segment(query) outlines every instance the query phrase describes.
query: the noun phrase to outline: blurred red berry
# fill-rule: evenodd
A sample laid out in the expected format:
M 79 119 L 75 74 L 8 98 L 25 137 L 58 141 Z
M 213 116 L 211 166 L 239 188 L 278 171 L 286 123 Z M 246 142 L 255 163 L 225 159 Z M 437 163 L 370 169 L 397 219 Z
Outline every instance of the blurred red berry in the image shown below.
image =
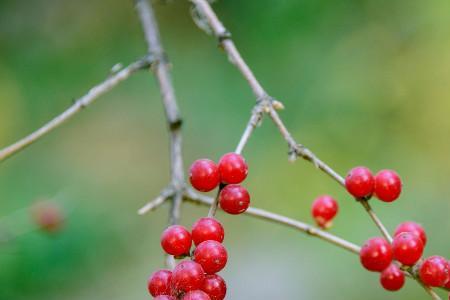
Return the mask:
M 329 228 L 332 224 L 333 219 L 336 215 L 338 211 L 338 204 L 335 199 L 334 200 L 331 196 L 325 195 L 319 197 L 315 199 L 312 205 L 311 211 L 312 215 L 316 222 L 319 227 L 325 228 Z
M 345 185 L 348 192 L 352 195 L 357 198 L 366 198 L 371 196 L 373 192 L 374 188 L 374 180 L 373 176 L 371 172 L 368 168 L 364 167 L 356 167 L 351 169 L 347 176 L 345 180 Z
M 203 283 L 205 276 L 204 271 L 201 266 L 201 265 L 193 261 L 187 260 L 183 261 L 176 266 L 172 272 L 171 285 L 172 291 L 176 293 L 180 293 L 200 289 Z
M 191 184 L 195 189 L 202 192 L 206 192 L 210 191 L 214 189 L 218 186 L 220 181 L 219 170 L 216 164 L 212 161 L 208 159 L 199 159 L 192 164 L 190 168 L 190 176 L 189 176 Z
M 421 257 L 423 253 L 424 247 L 422 241 L 419 236 L 412 233 L 407 232 L 403 232 L 395 236 L 392 243 L 393 255 L 394 259 L 398 261 L 404 265 L 411 266 L 415 264 Z
M 189 254 L 192 242 L 191 235 L 186 228 L 180 225 L 173 225 L 164 230 L 161 236 L 161 245 L 165 252 L 171 255 L 178 256 L 185 255 Z
M 396 229 L 394 235 L 395 236 L 399 235 L 401 233 L 405 232 L 409 232 L 414 234 L 420 237 L 424 246 L 426 245 L 427 241 L 427 237 L 425 231 L 421 225 L 417 223 L 409 221 L 407 222 L 401 223 Z
M 200 290 L 194 290 L 196 291 L 191 291 L 185 294 L 182 298 L 182 300 L 211 300 L 211 298 L 204 292 Z
M 245 212 L 249 206 L 250 202 L 250 196 L 247 190 L 243 187 L 239 185 L 232 184 L 224 187 L 220 193 L 219 198 L 220 207 L 226 212 L 230 214 L 239 214 Z
M 206 274 L 213 274 L 218 272 L 224 268 L 226 264 L 227 260 L 227 252 L 224 246 L 220 243 L 216 241 L 211 240 L 205 241 L 199 244 L 195 250 L 193 256 L 193 260 L 201 265 Z
M 360 260 L 362 264 L 367 270 L 380 272 L 387 268 L 391 264 L 392 260 L 392 249 L 390 244 L 384 239 L 380 237 L 376 237 L 370 239 L 365 242 L 360 251 Z
M 380 277 L 380 282 L 384 289 L 388 290 L 389 291 L 395 291 L 399 290 L 403 287 L 405 280 L 405 276 L 404 274 L 397 265 L 393 264 L 392 264 L 387 268 L 381 272 Z
M 222 182 L 228 184 L 238 184 L 245 180 L 247 176 L 248 171 L 248 167 L 243 157 L 236 153 L 228 153 L 223 155 L 219 161 L 219 169 L 220 177 Z
M 402 183 L 400 178 L 396 172 L 392 170 L 382 170 L 376 174 L 375 179 L 375 183 L 374 192 L 376 197 L 381 200 L 385 202 L 391 202 L 397 199 L 400 195 L 402 188 Z
M 206 275 L 206 276 L 201 289 L 206 293 L 208 294 L 211 299 L 212 300 L 222 300 L 225 298 L 227 289 L 226 284 L 223 278 L 216 274 L 212 274 L 214 275 Z
M 33 206 L 32 211 L 32 216 L 35 222 L 40 229 L 46 232 L 50 233 L 54 233 L 58 231 L 62 228 L 64 220 L 64 215 L 60 207 L 54 203 L 48 202 L 39 202 Z
M 208 218 L 201 218 L 197 220 L 194 224 L 192 228 L 192 238 L 195 245 L 197 245 L 204 241 L 209 240 L 214 240 L 221 243 L 224 239 L 224 229 L 220 222 L 214 218 Z
M 448 263 L 446 259 L 440 256 L 431 256 L 423 261 L 419 269 L 419 274 L 420 278 L 424 284 L 429 286 L 436 287 L 442 287 L 448 283 L 449 279 L 449 274 Z
M 170 284 L 172 273 L 170 270 L 159 270 L 152 274 L 148 281 L 148 289 L 150 293 L 153 297 L 155 297 L 159 295 L 169 295 L 170 293 Z

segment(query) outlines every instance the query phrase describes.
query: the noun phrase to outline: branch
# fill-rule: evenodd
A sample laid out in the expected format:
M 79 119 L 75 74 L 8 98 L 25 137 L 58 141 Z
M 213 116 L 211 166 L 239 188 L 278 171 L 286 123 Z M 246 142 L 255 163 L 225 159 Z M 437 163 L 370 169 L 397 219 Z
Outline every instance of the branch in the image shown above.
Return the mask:
M 170 150 L 171 172 L 171 184 L 156 200 L 162 204 L 166 198 L 172 198 L 172 203 L 169 215 L 169 224 L 175 224 L 179 223 L 182 200 L 182 195 L 185 187 L 182 154 L 182 144 L 181 129 L 182 121 L 179 112 L 174 89 L 172 82 L 169 63 L 161 42 L 158 27 L 152 7 L 146 0 L 135 0 L 135 4 L 140 20 L 148 47 L 148 52 L 154 59 L 154 63 L 152 69 L 157 80 L 165 110 L 167 122 L 170 132 Z M 143 207 L 139 212 L 141 215 L 151 209 L 152 205 L 148 203 L 147 207 Z M 164 193 L 167 189 L 171 191 L 170 193 Z
M 316 237 L 356 254 L 359 254 L 360 247 L 354 244 L 308 224 L 280 215 L 258 208 L 250 207 L 243 213 L 267 221 L 269 221 L 294 228 L 311 236 Z M 185 200 L 198 204 L 208 206 L 212 204 L 214 200 L 213 198 L 197 193 L 188 187 L 185 196 Z
M 0 150 L 0 162 L 24 149 L 55 129 L 96 100 L 99 97 L 109 91 L 114 87 L 131 76 L 134 73 L 140 70 L 148 68 L 151 64 L 151 57 L 145 57 L 131 64 L 125 68 L 109 76 L 109 77 L 99 84 L 90 89 L 87 94 L 76 100 L 68 109 L 34 132 L 11 145 Z

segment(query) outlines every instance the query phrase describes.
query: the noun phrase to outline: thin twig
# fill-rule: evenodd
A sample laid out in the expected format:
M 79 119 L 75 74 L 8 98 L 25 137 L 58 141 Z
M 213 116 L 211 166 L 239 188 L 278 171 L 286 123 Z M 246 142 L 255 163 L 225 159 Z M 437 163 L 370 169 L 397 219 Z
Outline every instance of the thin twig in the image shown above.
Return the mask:
M 309 235 L 317 237 L 323 240 L 354 253 L 359 255 L 360 247 L 345 240 L 308 224 L 277 214 L 258 208 L 250 207 L 245 212 L 245 214 L 261 219 L 288 226 L 299 230 Z M 185 200 L 195 203 L 210 206 L 214 199 L 210 197 L 197 193 L 188 187 L 185 196 Z
M 0 150 L 0 162 L 24 149 L 59 126 L 89 105 L 102 95 L 109 91 L 114 87 L 131 76 L 134 73 L 140 70 L 148 68 L 151 63 L 150 57 L 144 57 L 121 70 L 109 76 L 109 77 L 99 84 L 90 89 L 87 94 L 78 99 L 67 109 L 62 113 L 47 123 L 37 130 L 11 145 Z
M 240 154 L 241 154 L 243 150 L 250 138 L 254 130 L 259 124 L 262 120 L 263 116 L 263 109 L 264 109 L 262 104 L 257 104 L 253 109 L 248 123 L 241 137 L 238 145 L 236 148 L 235 153 Z
M 152 68 L 158 83 L 165 110 L 168 125 L 170 132 L 170 150 L 171 172 L 171 184 L 174 192 L 172 196 L 172 205 L 169 215 L 169 220 L 170 224 L 175 224 L 179 223 L 182 200 L 182 195 L 184 188 L 184 176 L 182 154 L 182 145 L 181 128 L 182 122 L 179 111 L 170 72 L 170 65 L 162 45 L 158 27 L 152 7 L 147 0 L 135 0 L 136 8 L 141 22 L 148 48 L 148 52 L 155 60 Z
M 159 195 L 156 198 L 149 202 L 138 210 L 138 215 L 143 215 L 157 208 L 161 205 L 170 197 L 174 194 L 174 192 L 171 186 L 170 186 L 161 191 Z

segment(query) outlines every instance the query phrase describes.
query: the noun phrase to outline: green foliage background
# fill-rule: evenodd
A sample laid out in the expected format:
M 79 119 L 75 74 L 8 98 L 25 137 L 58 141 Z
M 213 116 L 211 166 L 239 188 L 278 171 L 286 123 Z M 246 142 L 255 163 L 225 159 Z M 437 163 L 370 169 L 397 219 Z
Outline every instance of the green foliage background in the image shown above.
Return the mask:
M 450 2 L 445 0 L 424 1 L 346 0 L 268 0 L 250 1 L 222 0 L 214 5 L 248 62 L 269 93 L 284 102 L 286 109 L 281 115 L 294 135 L 342 174 L 355 165 L 366 165 L 375 170 L 393 167 L 403 176 L 404 192 L 399 201 L 388 205 L 373 199 L 373 206 L 392 231 L 399 222 L 412 219 L 422 223 L 430 235 L 425 255 L 450 255 L 449 231 L 450 125 Z M 162 106 L 152 75 L 143 72 L 136 75 L 44 139 L 0 166 L 0 230 L 14 232 L 17 238 L 0 244 L 0 299 L 97 299 L 147 299 L 146 278 L 152 271 L 163 266 L 158 236 L 166 225 L 167 207 L 144 217 L 137 217 L 136 210 L 160 191 L 168 181 L 168 146 Z M 109 69 L 117 62 L 128 63 L 143 55 L 146 49 L 131 1 L 69 0 L 4 1 L 0 1 L 0 145 L 5 146 L 35 129 L 70 105 L 71 101 L 106 76 Z M 390 294 L 379 287 L 377 274 L 364 272 L 356 256 L 292 230 L 244 217 L 230 217 L 219 213 L 227 229 L 226 243 L 231 261 L 223 273 L 229 285 L 229 299 L 359 299 L 426 299 L 426 294 L 410 280 L 402 291 Z M 219 158 L 221 154 L 233 150 L 247 121 L 254 99 L 245 82 L 218 49 L 214 40 L 197 29 L 190 18 L 188 1 L 176 0 L 169 4 L 155 3 L 165 46 L 173 64 L 173 75 L 184 120 L 185 165 L 200 157 Z M 320 194 L 331 194 L 339 200 L 341 211 L 331 232 L 359 244 L 378 233 L 362 209 L 334 182 L 305 162 L 287 163 L 286 145 L 270 122 L 265 122 L 252 138 L 244 153 L 250 165 L 250 174 L 246 185 L 251 192 L 253 205 L 310 222 L 309 205 Z M 63 206 L 67 214 L 65 229 L 52 237 L 35 230 L 27 209 L 40 198 L 51 199 Z M 182 224 L 190 226 L 195 218 L 205 214 L 207 210 L 185 204 Z

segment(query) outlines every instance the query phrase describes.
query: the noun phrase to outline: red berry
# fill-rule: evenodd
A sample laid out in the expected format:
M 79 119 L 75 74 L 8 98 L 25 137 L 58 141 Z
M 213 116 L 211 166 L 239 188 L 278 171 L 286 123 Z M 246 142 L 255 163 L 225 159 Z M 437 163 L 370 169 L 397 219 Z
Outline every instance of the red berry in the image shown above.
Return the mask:
M 167 270 L 159 270 L 152 274 L 148 281 L 148 289 L 150 294 L 154 297 L 158 296 L 159 295 L 166 295 L 170 294 L 170 284 L 172 273 L 171 271 Z
M 362 264 L 367 270 L 372 271 L 376 271 L 381 272 L 389 266 L 392 261 L 392 249 L 390 244 L 384 239 L 380 237 L 375 237 L 367 240 L 363 246 L 360 251 L 360 260 Z
M 165 230 L 162 234 L 161 239 L 161 245 L 165 252 L 171 255 L 178 256 L 185 255 L 189 254 L 192 242 L 191 235 L 185 227 L 178 225 L 172 225 Z
M 199 191 L 203 192 L 207 192 L 213 190 L 218 186 L 220 181 L 219 170 L 216 164 L 212 161 L 208 159 L 199 159 L 192 164 L 190 168 L 190 181 L 192 186 Z
M 211 299 L 212 300 L 222 300 L 225 298 L 227 289 L 226 284 L 223 278 L 216 274 L 212 274 L 214 275 L 206 275 L 206 276 L 201 289 L 208 294 Z
M 206 274 L 213 274 L 218 272 L 224 268 L 226 264 L 227 260 L 227 252 L 224 246 L 220 243 L 216 241 L 211 240 L 205 241 L 199 244 L 195 250 L 193 256 L 193 260 L 201 265 Z
M 381 272 L 380 277 L 380 282 L 384 289 L 388 290 L 389 291 L 395 291 L 399 290 L 403 287 L 405 280 L 405 276 L 404 274 L 397 265 L 393 264 L 392 264 L 387 268 Z
M 201 265 L 193 261 L 187 260 L 183 261 L 176 266 L 172 272 L 171 285 L 172 290 L 176 293 L 192 291 L 201 288 L 205 275 Z
M 201 218 L 194 223 L 192 230 L 192 238 L 195 245 L 197 245 L 204 241 L 209 240 L 214 240 L 221 243 L 224 239 L 224 230 L 220 222 L 213 218 Z
M 405 265 L 410 266 L 414 265 L 421 257 L 423 253 L 424 247 L 421 239 L 416 235 L 408 232 L 404 232 L 394 237 L 392 245 L 393 255 L 394 259 Z
M 196 291 L 191 291 L 187 293 L 183 296 L 182 300 L 211 300 L 211 298 L 204 292 L 200 290 L 194 290 Z
M 357 198 L 366 198 L 371 196 L 373 192 L 374 188 L 374 180 L 373 176 L 371 172 L 368 168 L 364 167 L 355 167 L 349 172 L 345 180 L 345 185 L 348 192 L 352 195 Z
M 395 236 L 399 235 L 401 233 L 405 232 L 409 232 L 414 234 L 420 237 L 424 246 L 425 246 L 427 241 L 427 237 L 425 231 L 421 225 L 414 222 L 404 222 L 399 225 L 396 229 L 394 235 Z
M 155 296 L 154 300 L 176 300 L 176 298 L 172 296 L 166 295 L 160 295 L 156 297 Z
M 243 187 L 239 185 L 231 184 L 233 185 L 228 185 L 224 187 L 220 193 L 219 198 L 220 207 L 226 212 L 232 214 L 239 214 L 245 212 L 249 206 L 250 202 L 250 196 L 247 190 Z
M 248 167 L 244 159 L 241 155 L 234 153 L 228 153 L 223 155 L 219 162 L 219 170 L 221 181 L 228 184 L 236 184 L 240 183 L 246 179 L 248 171 Z
M 317 198 L 313 201 L 311 212 L 318 226 L 325 228 L 329 228 L 332 224 L 332 220 L 338 212 L 338 204 L 335 199 L 328 195 L 324 195 Z
M 377 198 L 385 202 L 391 202 L 397 199 L 400 195 L 402 188 L 402 183 L 400 178 L 396 172 L 391 170 L 382 170 L 376 174 L 375 179 L 375 184 L 374 191 Z
M 35 222 L 40 229 L 46 232 L 50 233 L 54 233 L 60 230 L 62 227 L 64 219 L 64 215 L 60 207 L 53 203 L 47 202 L 39 202 L 33 206 L 32 211 L 32 215 Z
M 443 257 L 439 256 L 432 256 L 424 260 L 419 269 L 419 274 L 420 278 L 425 285 L 436 287 L 441 287 L 445 285 L 449 280 L 449 275 L 448 262 Z

